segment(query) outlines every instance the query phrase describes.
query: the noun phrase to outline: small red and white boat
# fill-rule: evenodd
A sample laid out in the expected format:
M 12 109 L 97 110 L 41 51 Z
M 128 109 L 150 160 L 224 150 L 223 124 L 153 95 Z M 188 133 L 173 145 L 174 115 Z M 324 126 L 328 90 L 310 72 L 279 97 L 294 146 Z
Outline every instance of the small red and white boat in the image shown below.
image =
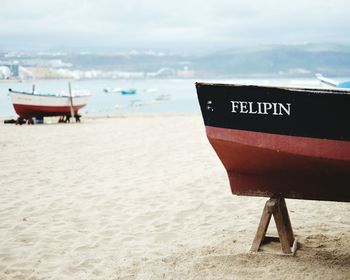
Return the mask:
M 74 112 L 74 115 L 78 115 L 78 110 L 86 106 L 88 100 L 90 96 L 90 94 L 85 93 L 81 95 L 71 96 L 67 95 L 45 94 L 40 94 L 32 92 L 22 92 L 16 91 L 9 89 L 9 95 L 15 110 L 19 117 L 26 118 L 26 119 L 35 117 L 37 118 L 49 116 L 72 116 L 71 108 Z

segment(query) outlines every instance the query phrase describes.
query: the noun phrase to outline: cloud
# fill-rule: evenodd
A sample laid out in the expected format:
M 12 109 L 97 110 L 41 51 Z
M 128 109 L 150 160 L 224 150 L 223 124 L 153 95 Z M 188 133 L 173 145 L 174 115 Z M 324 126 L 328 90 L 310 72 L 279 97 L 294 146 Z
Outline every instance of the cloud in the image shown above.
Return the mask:
M 233 45 L 268 43 L 281 43 L 333 41 L 339 43 L 349 43 L 348 30 L 350 23 L 348 12 L 350 8 L 350 2 L 343 0 L 327 1 L 323 0 L 315 1 L 251 0 L 240 1 L 214 0 L 207 1 L 191 0 L 164 1 L 158 0 L 93 0 L 53 0 L 49 1 L 39 0 L 2 0 L 0 12 L 0 36 L 3 41 L 2 45 L 20 48 L 25 47 L 25 43 L 33 48 L 48 48 L 58 46 L 74 46 L 78 48 L 158 48 L 177 49 L 212 48 L 223 48 Z

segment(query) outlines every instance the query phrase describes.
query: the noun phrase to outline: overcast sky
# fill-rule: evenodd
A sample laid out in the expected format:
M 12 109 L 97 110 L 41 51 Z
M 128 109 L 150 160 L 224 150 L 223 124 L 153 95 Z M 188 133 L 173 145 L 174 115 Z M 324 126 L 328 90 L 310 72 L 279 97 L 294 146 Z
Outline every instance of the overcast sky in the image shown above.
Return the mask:
M 327 42 L 345 44 L 350 44 L 350 0 L 245 0 L 241 1 L 229 0 L 122 0 L 1 0 L 0 15 L 0 49 L 35 50 L 46 50 L 63 48 L 82 51 L 97 50 L 117 51 L 134 49 L 141 50 L 151 49 L 180 52 L 184 51 L 192 53 L 225 49 L 237 46 L 284 43 L 290 44 Z

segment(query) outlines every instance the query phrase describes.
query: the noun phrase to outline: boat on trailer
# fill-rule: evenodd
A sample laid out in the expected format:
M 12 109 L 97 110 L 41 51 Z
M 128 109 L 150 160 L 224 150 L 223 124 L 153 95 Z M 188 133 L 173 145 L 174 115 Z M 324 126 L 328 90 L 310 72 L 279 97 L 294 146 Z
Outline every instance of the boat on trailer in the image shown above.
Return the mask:
M 278 232 L 288 232 L 285 243 L 284 253 L 291 253 L 287 245 L 293 246 L 294 239 L 287 211 L 285 205 L 284 198 L 350 202 L 350 90 L 344 89 L 273 87 L 246 85 L 222 84 L 196 83 L 197 93 L 208 139 L 227 171 L 232 193 L 238 195 L 270 197 L 274 200 L 266 204 L 264 214 L 269 213 L 270 217 L 263 215 L 259 229 L 263 229 L 264 233 L 257 234 L 255 243 L 252 247 L 252 251 L 258 250 L 266 231 L 271 216 L 277 208 L 278 221 L 283 221 Z
M 85 93 L 81 95 L 78 95 L 70 97 L 69 95 L 45 94 L 39 94 L 34 92 L 22 92 L 9 89 L 9 95 L 15 110 L 19 117 L 27 119 L 34 118 L 40 118 L 50 116 L 70 116 L 74 111 L 74 115 L 77 116 L 79 109 L 83 108 L 87 103 L 88 99 L 90 98 L 90 94 Z M 72 113 L 71 108 L 73 111 Z

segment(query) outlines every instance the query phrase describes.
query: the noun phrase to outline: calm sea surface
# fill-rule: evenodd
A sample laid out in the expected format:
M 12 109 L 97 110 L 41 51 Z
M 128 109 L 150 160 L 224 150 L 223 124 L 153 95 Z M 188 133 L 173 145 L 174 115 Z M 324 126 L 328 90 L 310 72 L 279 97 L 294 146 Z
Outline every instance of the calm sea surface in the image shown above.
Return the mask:
M 112 115 L 120 113 L 130 113 L 134 112 L 138 113 L 175 112 L 198 112 L 199 108 L 196 95 L 195 86 L 195 81 L 230 83 L 239 83 L 269 85 L 302 86 L 320 86 L 319 82 L 315 79 L 295 79 L 291 80 L 281 79 L 270 80 L 266 79 L 218 80 L 209 80 L 199 79 L 195 80 L 183 79 L 164 79 L 160 80 L 152 79 L 136 80 L 82 80 L 72 81 L 72 88 L 79 90 L 86 90 L 90 92 L 91 96 L 87 106 L 79 111 L 82 115 Z M 16 117 L 8 92 L 9 88 L 20 91 L 26 91 L 30 92 L 34 83 L 38 93 L 53 93 L 68 92 L 68 81 L 62 80 L 40 80 L 36 81 L 14 82 L 0 82 L 0 116 Z M 105 88 L 115 89 L 116 88 L 132 88 L 138 92 L 134 95 L 124 95 L 114 92 L 104 93 Z

